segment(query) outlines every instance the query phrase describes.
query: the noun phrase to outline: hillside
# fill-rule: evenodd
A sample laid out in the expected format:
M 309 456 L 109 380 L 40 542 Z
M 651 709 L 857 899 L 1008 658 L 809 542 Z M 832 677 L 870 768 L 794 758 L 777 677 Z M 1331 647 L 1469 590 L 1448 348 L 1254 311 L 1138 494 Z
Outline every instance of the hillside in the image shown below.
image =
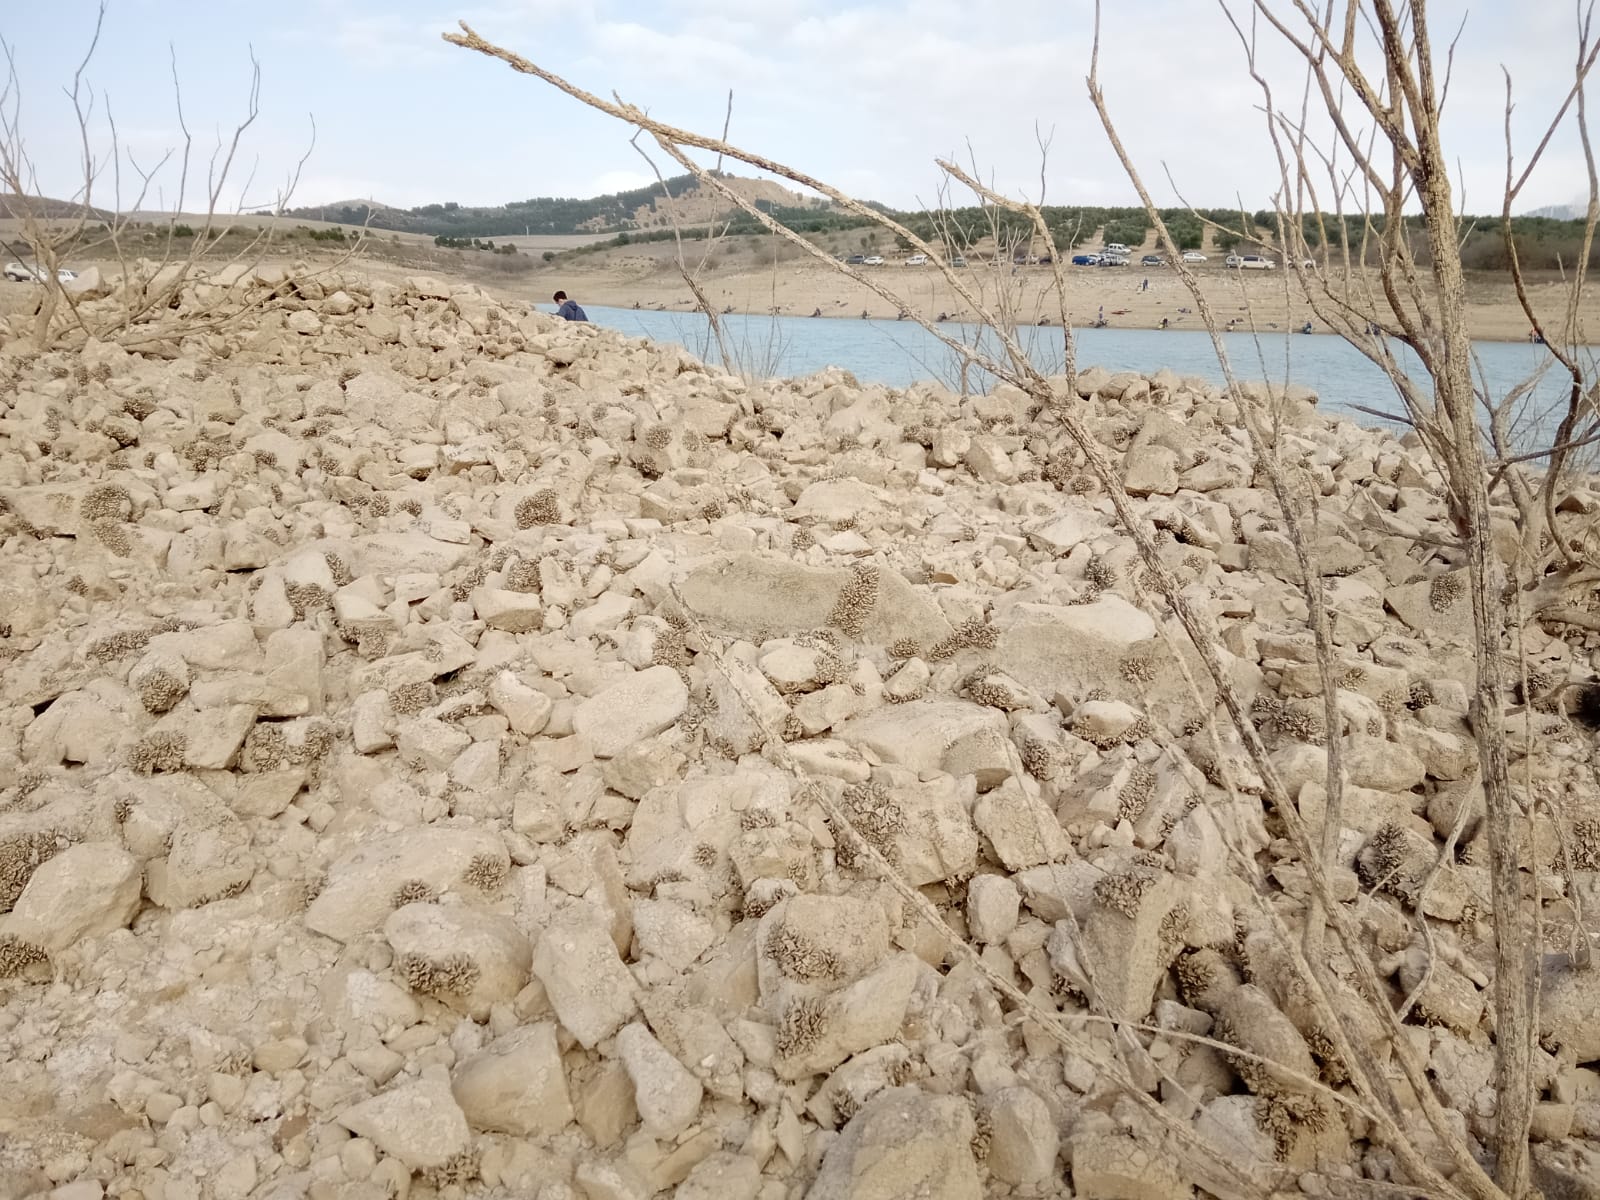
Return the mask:
M 669 227 L 670 222 L 659 183 L 646 187 L 584 199 L 538 197 L 497 206 L 464 206 L 452 201 L 403 209 L 364 199 L 291 209 L 286 216 L 356 225 L 367 223 L 374 229 L 439 236 L 479 238 L 608 232 Z M 718 194 L 698 186 L 692 176 L 685 175 L 666 180 L 681 221 L 691 223 L 712 220 L 732 208 Z M 820 201 L 811 200 L 772 181 L 723 176 L 728 184 L 748 199 L 786 208 L 824 207 Z

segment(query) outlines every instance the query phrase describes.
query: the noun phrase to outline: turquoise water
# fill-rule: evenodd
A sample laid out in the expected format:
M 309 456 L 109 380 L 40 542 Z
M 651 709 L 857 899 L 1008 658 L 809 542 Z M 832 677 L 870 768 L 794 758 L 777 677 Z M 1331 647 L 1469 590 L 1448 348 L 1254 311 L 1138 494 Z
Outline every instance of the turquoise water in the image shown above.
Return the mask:
M 729 315 L 722 317 L 732 352 L 771 376 L 803 376 L 829 366 L 845 367 L 861 381 L 901 387 L 931 379 L 959 387 L 954 353 L 912 321 Z M 1322 410 L 1347 414 L 1366 425 L 1384 424 L 1353 406 L 1398 413 L 1404 410 L 1386 376 L 1340 337 L 1267 332 L 1257 340 L 1246 333 L 1224 335 L 1231 362 L 1240 379 L 1290 380 L 1316 390 Z M 1091 329 L 1076 330 L 1079 368 L 1097 364 L 1111 370 L 1151 373 L 1164 367 L 1220 384 L 1222 377 L 1208 334 L 1198 330 Z M 717 358 L 703 315 L 691 313 L 588 307 L 591 320 L 627 334 L 678 343 L 711 362 Z M 1483 381 L 1496 398 L 1553 361 L 1544 347 L 1524 343 L 1481 342 L 1475 348 Z M 1565 399 L 1559 373 L 1547 371 L 1534 390 L 1528 426 L 1520 439 L 1524 446 L 1554 423 L 1546 414 Z M 1047 371 L 1061 368 L 1062 344 L 1060 328 L 1036 327 L 1021 331 L 1032 358 Z M 970 341 L 978 330 L 952 321 L 943 327 L 960 340 Z M 985 390 L 987 383 L 973 377 L 970 390 Z

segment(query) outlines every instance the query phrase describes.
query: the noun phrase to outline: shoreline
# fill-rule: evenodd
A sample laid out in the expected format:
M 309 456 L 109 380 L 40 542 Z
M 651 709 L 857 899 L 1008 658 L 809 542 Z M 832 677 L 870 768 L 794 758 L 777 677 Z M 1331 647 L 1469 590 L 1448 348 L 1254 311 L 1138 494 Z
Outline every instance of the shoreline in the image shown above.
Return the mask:
M 700 286 L 719 314 L 843 320 L 870 319 L 895 321 L 898 311 L 864 285 L 819 265 L 791 262 L 758 268 L 718 266 L 701 273 Z M 1065 268 L 1066 306 L 1073 329 L 1092 328 L 1103 312 L 1107 328 L 1160 330 L 1163 317 L 1172 329 L 1204 330 L 1193 297 L 1170 268 L 1150 268 L 1148 274 L 1103 268 Z M 683 313 L 699 312 L 697 301 L 676 271 L 656 261 L 623 260 L 598 271 L 544 266 L 517 290 L 544 304 L 542 295 L 561 287 L 584 305 Z M 1294 276 L 1276 272 L 1240 275 L 1219 265 L 1196 271 L 1205 299 L 1219 325 L 1237 319 L 1241 331 L 1273 332 L 1297 332 L 1309 319 L 1313 335 L 1337 336 L 1317 318 Z M 985 308 L 1011 311 L 1018 326 L 1061 327 L 1054 273 L 1047 268 L 1027 267 L 1016 273 L 971 267 L 962 284 Z M 1527 342 L 1529 323 L 1508 280 L 1498 275 L 1468 279 L 1468 320 L 1475 340 L 1511 343 Z M 888 266 L 868 269 L 888 275 L 879 282 L 900 292 L 907 309 L 934 323 L 941 312 L 953 322 L 974 321 L 974 312 L 946 280 L 931 269 Z M 1530 302 L 1548 328 L 1557 327 L 1566 309 L 1566 287 L 1557 280 L 1540 280 L 1529 282 Z M 1600 301 L 1589 289 L 1579 310 L 1579 328 L 1600 328 Z

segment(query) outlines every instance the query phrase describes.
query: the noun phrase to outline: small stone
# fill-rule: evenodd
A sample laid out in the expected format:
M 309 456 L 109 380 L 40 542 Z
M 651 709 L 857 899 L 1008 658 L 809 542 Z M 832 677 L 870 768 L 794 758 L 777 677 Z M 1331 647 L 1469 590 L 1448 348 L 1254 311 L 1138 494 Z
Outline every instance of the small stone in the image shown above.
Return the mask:
M 684 1131 L 695 1120 L 703 1093 L 702 1085 L 641 1023 L 635 1022 L 624 1027 L 617 1035 L 618 1055 L 635 1086 L 635 1103 L 644 1122 L 644 1131 L 652 1136 L 671 1138 Z
M 398 1086 L 344 1110 L 334 1119 L 353 1133 L 371 1140 L 383 1154 L 396 1158 L 414 1172 L 440 1167 L 468 1150 L 471 1138 L 466 1118 L 453 1096 L 447 1081 L 427 1076 Z

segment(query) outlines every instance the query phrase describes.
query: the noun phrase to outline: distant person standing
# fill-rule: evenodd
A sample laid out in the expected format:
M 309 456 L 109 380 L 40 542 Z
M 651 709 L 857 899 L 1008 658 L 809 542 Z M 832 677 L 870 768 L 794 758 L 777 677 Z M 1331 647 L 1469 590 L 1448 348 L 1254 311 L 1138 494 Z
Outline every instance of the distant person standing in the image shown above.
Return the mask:
M 567 321 L 586 322 L 588 319 L 584 310 L 563 291 L 558 291 L 553 295 L 553 300 L 559 307 L 556 315 Z

